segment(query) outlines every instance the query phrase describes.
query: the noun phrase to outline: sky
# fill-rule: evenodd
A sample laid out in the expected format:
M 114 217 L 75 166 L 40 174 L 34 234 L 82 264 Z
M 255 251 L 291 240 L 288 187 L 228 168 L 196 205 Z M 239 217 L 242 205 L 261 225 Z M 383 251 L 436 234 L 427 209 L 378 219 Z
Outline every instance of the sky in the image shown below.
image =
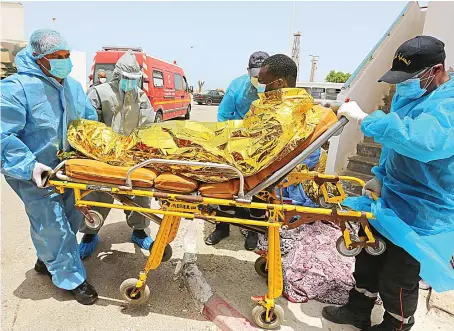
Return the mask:
M 25 18 L 25 31 L 27 38 L 35 29 L 55 27 L 68 41 L 73 49 L 87 53 L 87 74 L 96 51 L 105 45 L 140 46 L 149 54 L 171 62 L 175 60 L 184 70 L 190 85 L 197 86 L 197 80 L 205 80 L 205 88 L 226 88 L 232 79 L 246 73 L 249 55 L 254 51 L 261 50 L 274 54 L 279 53 L 288 54 L 293 37 L 291 31 L 294 2 L 222 2 L 218 1 L 204 2 L 66 2 L 23 2 Z M 315 79 L 322 82 L 331 69 L 352 73 L 387 30 L 406 5 L 407 1 L 381 2 L 315 2 L 296 2 L 293 32 L 300 31 L 302 35 L 300 42 L 300 81 L 308 81 L 311 67 L 311 55 L 320 56 Z M 56 18 L 55 26 L 51 21 Z

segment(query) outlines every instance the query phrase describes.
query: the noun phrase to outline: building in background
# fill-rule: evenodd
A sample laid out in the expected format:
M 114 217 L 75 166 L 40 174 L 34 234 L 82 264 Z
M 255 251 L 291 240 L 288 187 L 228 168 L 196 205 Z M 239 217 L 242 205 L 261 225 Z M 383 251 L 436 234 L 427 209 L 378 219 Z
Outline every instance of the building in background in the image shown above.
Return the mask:
M 25 40 L 24 17 L 24 12 L 23 5 L 18 2 L 0 2 L 1 16 L 1 29 L 0 31 L 2 40 L 6 39 L 13 40 Z
M 26 40 L 28 36 L 25 36 L 24 17 L 24 12 L 23 5 L 18 2 L 0 2 L 1 16 L 1 28 L 0 32 L 1 46 L 1 77 L 2 79 L 16 72 L 14 61 L 15 56 L 20 50 L 26 46 L 27 42 Z M 85 92 L 87 88 L 86 57 L 86 53 L 74 50 L 71 50 L 71 59 L 73 63 L 73 68 L 70 74 L 71 77 L 79 81 Z M 49 28 L 49 26 L 45 26 L 42 28 Z M 49 21 L 49 25 L 51 25 L 52 21 Z M 71 44 L 70 39 L 67 43 Z
M 0 2 L 1 20 L 1 28 L 0 32 L 1 40 L 1 80 L 13 74 L 17 71 L 14 62 L 16 54 L 26 46 L 24 27 L 24 13 L 22 4 L 17 2 Z
M 418 35 L 431 35 L 443 41 L 446 45 L 446 52 L 447 56 L 446 63 L 447 68 L 454 67 L 454 36 L 452 32 L 454 28 L 454 2 L 440 2 L 434 1 L 428 3 L 428 7 L 420 7 L 419 2 L 409 2 L 398 17 L 354 72 L 350 78 L 344 85 L 338 96 L 338 103 L 344 102 L 346 98 L 356 101 L 365 112 L 370 113 L 384 107 L 389 107 L 384 100 L 390 100 L 389 95 L 393 90 L 387 83 L 378 83 L 378 79 L 391 67 L 395 52 L 402 43 Z M 341 135 L 331 139 L 326 171 L 330 173 L 340 173 L 346 170 L 348 160 L 356 154 L 358 144 L 365 138 L 356 123 L 350 123 L 344 129 Z
M 303 88 L 314 98 L 314 102 L 317 103 L 328 104 L 333 102 L 337 100 L 337 96 L 341 93 L 341 89 L 344 84 L 342 83 L 317 82 L 316 82 L 298 82 L 296 87 Z

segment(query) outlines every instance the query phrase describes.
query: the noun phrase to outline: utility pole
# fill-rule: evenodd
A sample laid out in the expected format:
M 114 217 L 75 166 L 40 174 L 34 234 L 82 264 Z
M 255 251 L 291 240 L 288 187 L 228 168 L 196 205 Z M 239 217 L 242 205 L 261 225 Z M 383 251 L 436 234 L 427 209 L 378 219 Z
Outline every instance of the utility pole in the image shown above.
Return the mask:
M 291 56 L 292 60 L 296 63 L 297 67 L 297 82 L 299 78 L 300 60 L 300 40 L 301 34 L 300 32 L 296 32 L 294 35 L 294 39 L 292 51 Z
M 317 64 L 319 56 L 310 55 L 312 58 L 311 62 L 312 62 L 310 78 L 310 82 L 313 82 L 315 78 L 315 74 L 317 69 Z

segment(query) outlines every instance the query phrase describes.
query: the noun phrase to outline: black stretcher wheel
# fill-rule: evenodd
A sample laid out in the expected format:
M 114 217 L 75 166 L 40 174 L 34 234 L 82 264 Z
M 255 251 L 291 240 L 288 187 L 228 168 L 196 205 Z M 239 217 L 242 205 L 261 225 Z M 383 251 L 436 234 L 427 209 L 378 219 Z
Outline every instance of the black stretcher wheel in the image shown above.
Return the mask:
M 171 259 L 172 257 L 173 252 L 172 248 L 168 243 L 165 248 L 165 249 L 161 262 L 165 262 Z M 150 252 L 151 253 L 154 242 L 151 245 L 149 250 Z
M 255 270 L 259 276 L 264 277 L 262 278 L 267 278 L 268 276 L 267 264 L 267 260 L 265 257 L 261 256 L 256 260 L 255 265 Z

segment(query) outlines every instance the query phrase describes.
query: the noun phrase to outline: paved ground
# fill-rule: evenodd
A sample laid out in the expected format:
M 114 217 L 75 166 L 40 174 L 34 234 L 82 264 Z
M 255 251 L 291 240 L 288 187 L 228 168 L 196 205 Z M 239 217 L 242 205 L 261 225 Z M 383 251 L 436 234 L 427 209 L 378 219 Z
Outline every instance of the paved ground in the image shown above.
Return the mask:
M 121 299 L 118 288 L 123 280 L 138 276 L 138 272 L 143 268 L 148 253 L 137 248 L 129 240 L 131 232 L 124 220 L 124 216 L 121 211 L 113 210 L 101 231 L 101 241 L 95 255 L 84 261 L 90 282 L 95 286 L 102 298 L 93 306 L 88 307 L 77 304 L 70 295 L 54 287 L 47 277 L 36 274 L 33 269 L 36 258 L 35 251 L 30 238 L 28 220 L 21 202 L 7 184 L 2 175 L 1 184 L 1 279 L 2 318 L 1 330 L 50 330 L 109 330 L 113 331 L 128 330 L 137 330 L 169 331 L 178 330 L 209 331 L 217 329 L 212 322 L 207 322 L 196 308 L 186 288 L 172 278 L 176 259 L 183 257 L 182 246 L 187 222 L 184 223 L 179 235 L 173 245 L 174 259 L 164 264 L 157 270 L 151 274 L 150 285 L 152 295 L 148 305 L 138 308 L 132 307 L 126 308 Z M 216 107 L 196 106 L 193 111 L 193 119 L 216 121 Z M 153 224 L 150 229 L 154 234 L 157 230 L 157 226 Z
M 258 255 L 243 250 L 244 239 L 236 227 L 232 227 L 232 235 L 215 247 L 204 246 L 203 238 L 212 231 L 212 226 L 199 221 L 184 221 L 173 245 L 174 259 L 165 263 L 150 275 L 151 298 L 147 305 L 140 307 L 127 307 L 121 300 L 118 288 L 124 279 L 136 276 L 144 264 L 148 253 L 138 249 L 129 241 L 130 233 L 121 211 L 113 211 L 101 231 L 101 240 L 95 255 L 85 261 L 90 282 L 95 286 L 102 297 L 94 306 L 86 307 L 75 303 L 71 296 L 54 287 L 47 277 L 38 275 L 34 272 L 35 253 L 29 236 L 28 223 L 22 204 L 2 178 L 1 208 L 1 258 L 2 330 L 76 330 L 151 330 L 155 331 L 192 330 L 200 331 L 217 329 L 214 324 L 205 320 L 196 308 L 185 287 L 178 281 L 173 281 L 175 262 L 182 257 L 183 238 L 189 225 L 197 228 L 198 266 L 215 294 L 225 300 L 235 309 L 248 318 L 254 305 L 250 299 L 250 295 L 260 295 L 266 293 L 266 282 L 255 273 L 253 264 Z M 310 331 L 349 331 L 355 328 L 336 326 L 321 319 L 320 311 L 323 305 L 316 302 L 304 304 L 292 304 L 283 299 L 279 299 L 286 313 L 285 322 L 281 330 Z M 422 292 L 414 331 L 451 331 L 454 318 L 435 309 L 426 311 L 426 292 Z M 216 107 L 194 106 L 192 116 L 194 120 L 212 121 L 216 120 Z M 376 307 L 373 321 L 378 322 L 382 313 L 382 307 Z M 158 228 L 153 224 L 150 231 L 155 234 Z

